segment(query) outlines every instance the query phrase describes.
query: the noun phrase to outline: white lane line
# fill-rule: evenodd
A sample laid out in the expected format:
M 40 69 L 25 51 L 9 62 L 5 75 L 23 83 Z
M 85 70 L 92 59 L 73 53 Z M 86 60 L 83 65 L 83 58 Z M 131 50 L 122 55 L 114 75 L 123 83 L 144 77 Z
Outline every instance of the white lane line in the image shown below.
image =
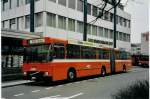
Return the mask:
M 35 90 L 31 92 L 33 92 L 33 93 L 41 91 L 39 90 Z
M 39 99 L 58 99 L 56 98 L 62 96 L 60 95 L 57 95 L 53 96 L 41 98 Z
M 1 97 L 3 98 L 0 99 L 7 99 L 5 98 Z
M 60 97 L 62 95 L 56 95 L 54 96 L 50 96 L 50 98 Z
M 83 93 L 79 93 L 77 94 L 66 98 L 69 99 L 79 96 L 84 94 Z
M 59 86 L 55 86 L 58 87 L 62 87 L 64 85 L 57 85 Z
M 17 97 L 18 96 L 24 95 L 24 93 L 20 93 L 20 94 L 13 95 Z
M 53 88 L 54 87 L 49 87 L 44 89 L 49 90 Z

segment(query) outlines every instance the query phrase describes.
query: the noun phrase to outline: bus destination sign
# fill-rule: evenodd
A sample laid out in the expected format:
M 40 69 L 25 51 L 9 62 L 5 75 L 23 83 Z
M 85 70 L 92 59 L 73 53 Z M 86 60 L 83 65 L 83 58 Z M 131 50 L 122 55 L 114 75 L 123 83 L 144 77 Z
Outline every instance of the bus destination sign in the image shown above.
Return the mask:
M 46 41 L 43 39 L 32 39 L 34 40 L 29 40 L 29 44 L 35 44 L 44 43 Z

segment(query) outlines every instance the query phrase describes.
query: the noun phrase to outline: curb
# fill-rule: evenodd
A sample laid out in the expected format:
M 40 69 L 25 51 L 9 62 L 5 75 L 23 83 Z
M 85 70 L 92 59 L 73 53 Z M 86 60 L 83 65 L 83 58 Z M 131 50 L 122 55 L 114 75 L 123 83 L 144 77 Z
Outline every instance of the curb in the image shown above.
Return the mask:
M 13 81 L 15 82 L 10 82 L 2 83 L 1 87 L 3 88 L 15 86 L 25 84 L 33 82 L 34 81 Z

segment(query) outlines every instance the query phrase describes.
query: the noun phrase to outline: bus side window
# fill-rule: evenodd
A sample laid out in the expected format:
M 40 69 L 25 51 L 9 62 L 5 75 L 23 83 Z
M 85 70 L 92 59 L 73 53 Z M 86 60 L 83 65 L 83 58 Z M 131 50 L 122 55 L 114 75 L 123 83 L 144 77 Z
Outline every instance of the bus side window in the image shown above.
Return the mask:
M 72 45 L 71 44 L 67 45 L 67 58 L 70 59 L 80 59 L 80 46 L 76 45 Z
M 65 49 L 64 45 L 55 44 L 54 46 L 53 57 L 55 59 L 64 59 L 65 57 Z

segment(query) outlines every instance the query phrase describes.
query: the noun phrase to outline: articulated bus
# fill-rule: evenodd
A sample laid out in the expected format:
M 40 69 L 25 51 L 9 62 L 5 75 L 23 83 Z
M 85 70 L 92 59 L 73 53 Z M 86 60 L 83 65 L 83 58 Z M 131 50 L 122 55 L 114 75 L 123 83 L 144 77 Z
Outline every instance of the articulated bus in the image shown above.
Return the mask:
M 74 81 L 76 78 L 89 76 L 96 75 L 101 75 L 103 76 L 108 73 L 116 72 L 120 72 L 124 71 L 125 72 L 131 68 L 131 58 L 129 53 L 124 51 L 122 51 L 115 49 L 114 51 L 116 59 L 114 63 L 116 64 L 113 67 L 110 61 L 111 52 L 111 48 L 108 48 L 108 46 L 100 44 L 88 42 L 87 41 L 67 40 L 58 39 L 56 38 L 45 37 L 43 38 L 33 39 L 27 40 L 23 40 L 23 44 L 25 48 L 24 53 L 24 61 L 22 69 L 24 74 L 25 79 L 38 81 L 42 80 L 47 81 L 52 81 L 65 80 Z
M 144 55 L 140 54 L 142 55 L 132 55 L 132 65 L 137 66 L 145 67 L 149 67 L 149 55 Z

